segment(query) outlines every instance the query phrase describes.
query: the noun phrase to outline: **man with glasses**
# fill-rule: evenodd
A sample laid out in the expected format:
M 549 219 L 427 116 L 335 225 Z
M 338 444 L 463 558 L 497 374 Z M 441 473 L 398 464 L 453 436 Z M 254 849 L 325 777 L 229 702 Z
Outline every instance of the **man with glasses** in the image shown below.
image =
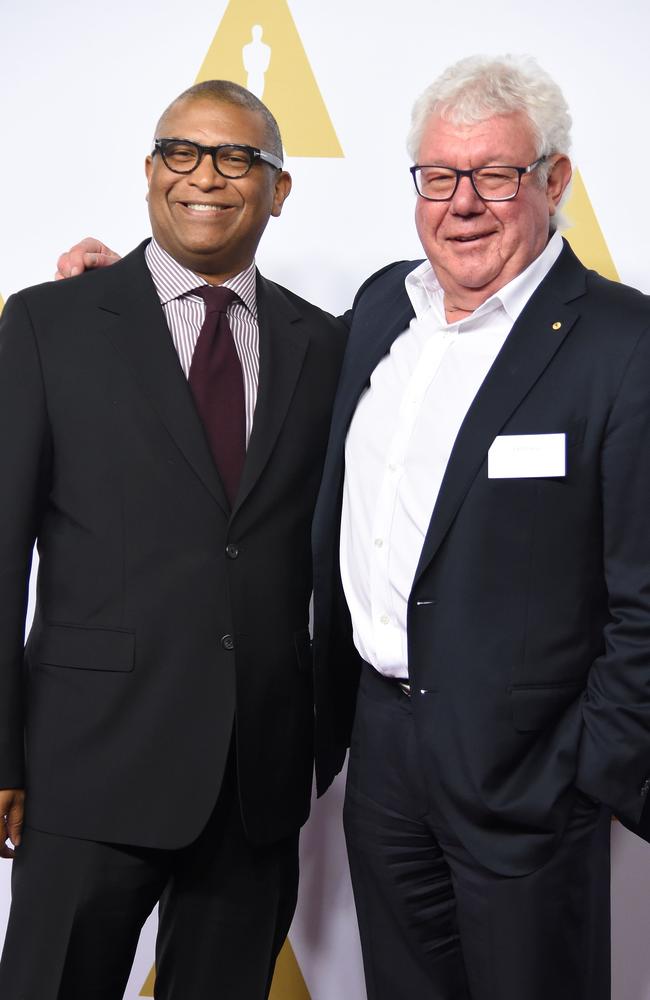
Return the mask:
M 568 109 L 557 85 L 531 60 L 471 58 L 449 68 L 415 104 L 409 142 L 416 192 L 415 221 L 427 260 L 392 264 L 368 280 L 356 297 L 314 527 L 316 656 L 362 671 L 351 745 L 344 819 L 370 1000 L 604 1000 L 609 997 L 609 824 L 612 810 L 633 827 L 639 824 L 650 784 L 650 300 L 584 269 L 556 231 L 558 208 L 570 178 Z
M 256 273 L 253 255 L 270 216 L 279 216 L 291 186 L 276 122 L 262 103 L 238 85 L 212 80 L 184 92 L 162 115 L 146 168 L 152 238 L 114 266 L 73 281 L 31 288 L 9 299 L 0 322 L 0 803 L 3 855 L 7 834 L 16 846 L 11 913 L 0 970 L 0 994 L 8 1000 L 117 1000 L 123 996 L 142 923 L 160 898 L 156 996 L 165 1000 L 264 1000 L 296 904 L 298 831 L 309 811 L 313 756 L 313 682 L 308 618 L 311 587 L 310 528 L 343 346 L 343 327 L 329 316 Z M 37 605 L 25 655 L 22 648 L 29 563 L 35 539 L 40 553 Z

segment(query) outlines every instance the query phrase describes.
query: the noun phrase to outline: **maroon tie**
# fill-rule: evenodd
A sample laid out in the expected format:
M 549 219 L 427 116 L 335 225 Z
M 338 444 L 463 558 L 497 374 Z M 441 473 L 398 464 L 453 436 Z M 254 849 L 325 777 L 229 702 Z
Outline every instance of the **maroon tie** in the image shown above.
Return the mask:
M 242 371 L 227 316 L 227 307 L 239 296 L 232 290 L 222 286 L 205 285 L 191 291 L 205 299 L 206 315 L 198 337 L 189 372 L 189 384 L 210 445 L 213 457 L 232 508 L 236 496 L 244 463 L 246 446 L 245 399 Z

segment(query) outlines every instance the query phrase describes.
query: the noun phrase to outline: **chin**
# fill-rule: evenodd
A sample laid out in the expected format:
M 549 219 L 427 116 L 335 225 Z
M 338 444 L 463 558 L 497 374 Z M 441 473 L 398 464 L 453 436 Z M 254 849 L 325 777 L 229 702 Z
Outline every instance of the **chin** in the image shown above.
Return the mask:
M 453 276 L 459 286 L 476 291 L 492 284 L 495 280 L 497 276 L 491 272 L 482 272 L 474 270 L 469 272 L 458 273 Z
M 213 242 L 206 244 L 197 244 L 183 248 L 183 252 L 186 257 L 195 259 L 205 263 L 206 258 L 209 258 L 219 252 L 219 247 Z

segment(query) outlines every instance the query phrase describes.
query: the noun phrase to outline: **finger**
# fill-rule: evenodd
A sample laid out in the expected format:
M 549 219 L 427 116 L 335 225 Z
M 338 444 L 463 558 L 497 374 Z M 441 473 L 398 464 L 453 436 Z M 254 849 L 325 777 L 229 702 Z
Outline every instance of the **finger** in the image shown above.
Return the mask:
M 84 256 L 84 252 L 77 249 L 74 249 L 61 255 L 57 262 L 57 275 L 61 275 L 62 278 L 68 278 L 80 273 L 84 270 L 84 265 L 83 260 Z
M 114 253 L 100 241 L 92 237 L 86 237 L 60 256 L 57 262 L 57 274 L 64 278 L 72 277 L 83 272 L 85 268 L 84 259 L 87 255 L 95 255 L 103 253 Z
M 91 252 L 98 253 L 110 251 L 101 241 L 93 237 L 86 237 L 72 247 L 68 252 L 70 255 L 79 257 L 85 253 Z
M 56 281 L 70 277 L 69 269 L 70 267 L 69 260 L 69 254 L 66 253 L 61 255 L 57 261 L 57 268 L 55 276 Z
M 107 248 L 105 248 L 101 251 L 97 252 L 85 252 L 83 255 L 83 264 L 86 269 L 100 268 L 108 266 L 120 259 L 119 256 Z
M 8 833 L 6 821 L 4 815 L 0 819 L 0 858 L 5 858 L 9 859 L 13 857 L 15 852 L 6 842 L 8 837 Z

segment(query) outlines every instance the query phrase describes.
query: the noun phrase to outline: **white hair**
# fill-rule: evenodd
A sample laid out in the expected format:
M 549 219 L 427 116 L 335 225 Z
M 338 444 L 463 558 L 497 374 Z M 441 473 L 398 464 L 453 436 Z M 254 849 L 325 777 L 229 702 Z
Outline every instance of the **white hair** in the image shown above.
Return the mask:
M 431 115 L 435 114 L 457 125 L 474 125 L 494 116 L 522 112 L 529 121 L 536 146 L 537 159 L 557 153 L 567 154 L 570 147 L 571 119 L 565 99 L 559 87 L 532 57 L 506 55 L 501 57 L 479 56 L 462 59 L 444 71 L 420 96 L 413 107 L 407 145 L 409 154 L 415 163 L 426 124 Z M 538 172 L 540 183 L 546 183 L 547 171 L 542 169 Z

